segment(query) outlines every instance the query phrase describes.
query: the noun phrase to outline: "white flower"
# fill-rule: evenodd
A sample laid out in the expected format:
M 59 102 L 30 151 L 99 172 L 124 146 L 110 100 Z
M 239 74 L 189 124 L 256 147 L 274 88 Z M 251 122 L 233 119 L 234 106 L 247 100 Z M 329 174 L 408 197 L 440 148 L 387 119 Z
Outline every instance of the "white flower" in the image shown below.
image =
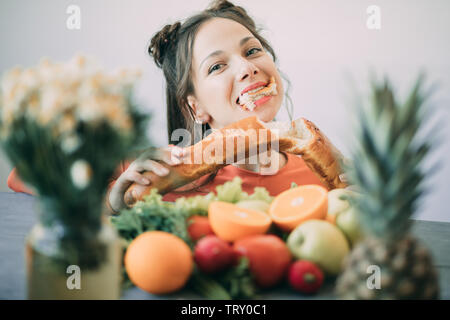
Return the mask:
M 72 134 L 71 135 L 64 137 L 61 142 L 61 147 L 64 153 L 65 152 L 66 154 L 70 154 L 75 151 L 79 148 L 82 142 L 78 135 Z
M 78 189 L 82 189 L 86 188 L 89 184 L 91 180 L 92 174 L 92 169 L 90 165 L 87 161 L 83 160 L 77 160 L 72 164 L 70 172 L 71 172 L 71 178 L 73 183 Z
M 40 126 L 56 125 L 58 129 L 52 129 L 56 133 L 62 134 L 74 127 L 80 121 L 94 125 L 103 120 L 121 131 L 128 131 L 133 127 L 129 112 L 130 107 L 127 99 L 135 82 L 140 75 L 140 70 L 123 69 L 111 74 L 102 71 L 94 59 L 85 57 L 78 54 L 67 63 L 56 63 L 44 58 L 35 68 L 23 69 L 17 67 L 4 74 L 1 84 L 0 101 L 3 126 L 8 126 L 13 123 L 15 119 L 24 115 L 32 121 L 37 121 Z M 62 125 L 57 123 L 69 112 L 74 115 L 73 119 L 68 119 Z

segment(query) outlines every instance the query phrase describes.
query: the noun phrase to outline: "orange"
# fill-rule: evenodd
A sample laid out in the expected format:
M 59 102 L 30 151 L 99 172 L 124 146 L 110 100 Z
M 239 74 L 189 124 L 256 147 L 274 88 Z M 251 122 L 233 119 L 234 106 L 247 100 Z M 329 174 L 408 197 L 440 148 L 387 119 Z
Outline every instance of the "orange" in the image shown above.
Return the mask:
M 166 232 L 158 231 L 150 231 L 141 234 L 131 242 L 126 252 L 124 260 L 127 273 L 131 281 L 139 288 L 153 294 L 164 294 L 173 292 L 179 290 L 185 285 L 193 270 L 193 257 L 190 249 L 186 243 L 175 235 Z
M 276 225 L 281 229 L 285 231 L 290 231 L 305 221 L 312 219 L 325 219 L 327 212 L 328 200 L 327 196 L 328 190 L 318 185 L 305 185 L 290 189 L 281 193 L 273 200 L 269 209 L 269 214 Z
M 268 230 L 271 224 L 271 220 L 269 216 L 261 211 L 244 208 L 241 208 L 231 203 L 219 201 L 212 201 L 209 206 L 208 215 L 211 226 L 216 235 L 223 240 L 232 242 L 241 238 L 252 235 L 263 234 Z

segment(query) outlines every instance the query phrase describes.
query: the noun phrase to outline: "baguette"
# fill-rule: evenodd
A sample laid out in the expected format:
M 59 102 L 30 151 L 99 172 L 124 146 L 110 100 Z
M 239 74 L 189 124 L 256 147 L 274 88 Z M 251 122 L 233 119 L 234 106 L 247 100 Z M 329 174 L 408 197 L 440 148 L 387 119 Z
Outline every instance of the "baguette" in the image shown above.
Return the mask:
M 132 206 L 145 195 L 150 193 L 153 188 L 157 188 L 160 194 L 164 194 L 196 180 L 204 175 L 212 173 L 229 164 L 234 163 L 241 159 L 250 157 L 256 153 L 264 152 L 271 148 L 276 148 L 281 152 L 286 152 L 301 155 L 307 165 L 319 178 L 324 185 L 330 190 L 336 188 L 342 188 L 347 186 L 339 177 L 342 172 L 341 166 L 343 158 L 341 153 L 334 147 L 328 139 L 311 121 L 301 118 L 291 122 L 275 122 L 265 123 L 259 120 L 255 115 L 239 121 L 214 132 L 202 140 L 187 148 L 187 161 L 175 166 L 170 166 L 161 161 L 157 161 L 169 169 L 169 175 L 161 177 L 151 172 L 143 172 L 144 176 L 152 181 L 151 185 L 145 186 L 135 183 L 131 185 L 125 193 L 124 200 L 127 206 Z M 200 163 L 196 163 L 195 155 L 203 155 Z M 246 143 L 238 143 L 238 139 L 244 139 Z M 226 148 L 228 142 L 234 148 Z M 223 150 L 216 154 L 215 150 Z M 255 131 L 259 133 L 255 137 Z
M 280 145 L 280 151 L 301 155 L 306 164 L 318 177 L 325 186 L 330 190 L 337 188 L 344 188 L 348 186 L 340 177 L 343 172 L 344 157 L 341 153 L 320 130 L 314 123 L 304 118 L 300 118 L 293 121 L 288 126 L 286 122 L 272 122 L 265 125 L 270 130 L 278 129 Z

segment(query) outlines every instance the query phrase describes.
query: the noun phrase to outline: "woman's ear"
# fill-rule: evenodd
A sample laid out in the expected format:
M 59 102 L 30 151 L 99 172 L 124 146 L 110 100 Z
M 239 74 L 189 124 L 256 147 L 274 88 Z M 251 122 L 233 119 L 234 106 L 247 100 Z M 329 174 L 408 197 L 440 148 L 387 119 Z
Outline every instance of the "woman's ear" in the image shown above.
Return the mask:
M 209 122 L 211 118 L 209 114 L 200 106 L 199 105 L 198 100 L 193 96 L 191 95 L 187 97 L 187 99 L 188 107 L 191 108 L 192 112 L 194 116 L 194 120 L 199 123 L 204 123 Z

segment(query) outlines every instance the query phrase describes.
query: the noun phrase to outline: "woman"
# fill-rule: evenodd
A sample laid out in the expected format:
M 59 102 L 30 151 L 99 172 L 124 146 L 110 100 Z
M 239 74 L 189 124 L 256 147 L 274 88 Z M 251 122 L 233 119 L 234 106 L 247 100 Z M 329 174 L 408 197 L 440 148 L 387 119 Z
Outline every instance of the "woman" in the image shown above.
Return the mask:
M 264 122 L 273 121 L 282 104 L 284 88 L 275 63 L 276 58 L 273 50 L 267 41 L 257 32 L 254 21 L 250 18 L 244 9 L 227 1 L 215 1 L 209 8 L 189 18 L 182 24 L 178 22 L 172 25 L 167 25 L 153 36 L 148 50 L 158 67 L 162 68 L 166 81 L 167 116 L 169 141 L 174 130 L 180 128 L 188 129 L 194 137 L 195 122 L 202 125 L 202 133 L 210 129 L 219 129 L 233 122 L 255 115 Z M 181 196 L 190 196 L 214 191 L 216 186 L 238 176 L 242 178 L 244 191 L 252 194 L 254 186 L 262 186 L 268 189 L 271 195 L 275 195 L 289 188 L 292 182 L 303 184 L 322 184 L 299 156 L 272 151 L 269 158 L 278 166 L 255 164 L 233 164 L 163 196 L 164 201 L 172 201 Z M 151 159 L 140 157 L 132 162 L 123 164 L 116 174 L 117 179 L 111 181 L 109 193 L 106 199 L 111 211 L 116 212 L 126 207 L 123 198 L 124 193 L 133 182 L 146 185 L 152 183 L 143 177 L 142 171 L 152 171 L 161 177 L 169 173 L 166 168 L 154 160 L 162 160 L 170 165 L 175 165 L 181 162 L 183 156 L 181 148 L 169 145 Z M 252 111 L 246 110 L 240 106 L 238 98 L 242 92 L 252 87 L 267 84 L 273 76 L 277 85 L 277 95 L 255 101 L 256 108 Z

